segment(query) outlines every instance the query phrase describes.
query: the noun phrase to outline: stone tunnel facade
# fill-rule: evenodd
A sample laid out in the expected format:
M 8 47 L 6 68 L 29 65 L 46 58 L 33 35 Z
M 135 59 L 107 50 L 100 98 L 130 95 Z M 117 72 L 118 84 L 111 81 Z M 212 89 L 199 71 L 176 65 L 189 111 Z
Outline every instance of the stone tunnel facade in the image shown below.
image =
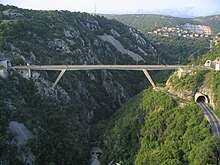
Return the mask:
M 209 103 L 209 101 L 208 96 L 200 92 L 196 92 L 194 97 L 195 101 L 196 102 L 200 102 Z

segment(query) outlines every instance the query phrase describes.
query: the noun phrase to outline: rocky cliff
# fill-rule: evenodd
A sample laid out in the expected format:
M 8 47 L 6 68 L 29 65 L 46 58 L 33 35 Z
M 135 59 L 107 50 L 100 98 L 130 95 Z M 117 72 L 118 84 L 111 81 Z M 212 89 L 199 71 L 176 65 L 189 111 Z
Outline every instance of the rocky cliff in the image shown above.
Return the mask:
M 100 120 L 108 118 L 127 100 L 148 85 L 146 79 L 141 72 L 115 71 L 80 71 L 66 72 L 54 90 L 50 89 L 52 85 L 59 73 L 54 71 L 42 72 L 33 71 L 31 80 L 23 73 L 18 73 L 13 70 L 9 70 L 9 74 L 7 78 L 0 78 L 0 133 L 1 131 L 0 140 L 0 164 L 11 164 L 12 162 L 32 164 L 47 164 L 51 163 L 62 164 L 87 164 L 89 159 L 88 151 L 90 147 L 90 126 Z M 106 19 L 106 18 L 91 14 L 65 11 L 42 11 L 26 10 L 11 6 L 6 6 L 0 5 L 0 60 L 10 60 L 13 65 L 20 65 L 33 64 L 40 65 L 44 64 L 48 65 L 53 64 L 134 64 L 138 63 L 145 64 L 152 64 L 156 63 L 157 52 L 147 39 L 139 32 L 135 29 L 126 26 L 116 21 Z M 20 127 L 11 127 L 11 122 L 20 123 L 20 126 L 33 135 L 24 143 L 22 143 L 22 147 L 18 147 L 14 141 L 18 135 L 15 135 Z

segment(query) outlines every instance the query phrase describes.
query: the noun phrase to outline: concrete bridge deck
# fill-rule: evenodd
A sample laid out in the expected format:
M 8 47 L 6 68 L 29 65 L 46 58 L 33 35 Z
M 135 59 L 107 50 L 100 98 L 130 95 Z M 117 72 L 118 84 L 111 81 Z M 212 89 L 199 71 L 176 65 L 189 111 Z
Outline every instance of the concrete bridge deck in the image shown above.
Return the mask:
M 65 68 L 66 72 L 68 70 L 100 70 L 104 69 L 115 70 L 174 70 L 180 68 L 185 68 L 188 66 L 184 65 L 28 65 L 24 66 L 13 66 L 9 68 L 24 70 L 28 69 L 33 70 L 64 70 Z

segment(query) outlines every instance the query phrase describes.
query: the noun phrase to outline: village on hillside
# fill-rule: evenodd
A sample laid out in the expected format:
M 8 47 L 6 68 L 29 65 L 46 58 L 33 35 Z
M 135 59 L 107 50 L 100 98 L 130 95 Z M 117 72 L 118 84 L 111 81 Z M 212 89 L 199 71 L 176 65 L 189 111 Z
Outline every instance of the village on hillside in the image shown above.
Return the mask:
M 187 38 L 204 38 L 202 37 L 208 38 L 212 36 L 212 31 L 210 27 L 209 26 L 199 25 L 194 25 L 187 23 L 186 24 L 177 26 L 175 27 L 161 27 L 157 29 L 152 32 L 148 32 L 148 34 L 152 34 L 164 36 L 168 37 L 171 36 L 179 36 Z

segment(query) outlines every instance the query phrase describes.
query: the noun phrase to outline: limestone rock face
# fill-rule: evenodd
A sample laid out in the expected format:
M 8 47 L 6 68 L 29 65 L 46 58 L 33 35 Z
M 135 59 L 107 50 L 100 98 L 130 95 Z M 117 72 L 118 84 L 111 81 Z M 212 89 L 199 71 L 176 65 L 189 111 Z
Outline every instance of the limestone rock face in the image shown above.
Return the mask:
M 170 77 L 166 83 L 166 88 L 168 92 L 180 98 L 187 100 L 193 100 L 194 97 L 196 92 L 199 92 L 207 96 L 208 100 L 208 103 L 212 106 L 215 111 L 216 109 L 216 104 L 214 100 L 214 93 L 215 93 L 212 88 L 211 84 L 206 77 L 205 79 L 204 77 L 203 83 L 196 87 L 195 89 L 191 90 L 189 89 L 175 88 L 174 84 L 172 84 L 172 77 Z M 183 81 L 182 78 L 188 76 L 193 76 L 197 74 L 195 71 L 191 70 L 186 70 L 180 69 L 172 75 L 179 79 L 179 81 Z
M 105 35 L 100 35 L 98 36 L 101 40 L 106 41 L 112 44 L 117 50 L 123 54 L 126 54 L 132 58 L 133 58 L 133 60 L 137 62 L 140 61 L 144 61 L 144 59 L 138 54 L 134 53 L 134 52 L 124 48 L 124 47 L 120 41 L 119 41 L 112 36 L 111 35 L 103 34 Z
M 14 143 L 19 147 L 26 144 L 27 141 L 33 137 L 32 133 L 27 129 L 23 123 L 20 123 L 16 121 L 11 121 L 9 124 L 9 129 L 14 136 L 14 138 L 12 142 L 13 143 Z
M 211 89 L 207 88 L 209 87 L 202 86 L 199 90 L 200 92 L 208 96 L 209 102 L 215 111 L 214 95 L 214 94 Z
M 77 70 L 65 72 L 55 88 L 51 88 L 60 73 L 59 71 L 43 71 L 31 70 L 31 76 L 28 78 L 28 70 L 19 72 L 14 69 L 10 70 L 8 79 L 0 79 L 0 84 L 5 88 L 0 94 L 3 99 L 0 108 L 4 113 L 1 112 L 0 118 L 0 135 L 1 143 L 9 147 L 4 149 L 5 153 L 2 152 L 6 158 L 10 156 L 24 164 L 34 164 L 34 157 L 31 151 L 35 151 L 36 160 L 39 162 L 39 155 L 35 149 L 35 142 L 39 140 L 39 152 L 44 154 L 40 159 L 47 165 L 52 158 L 57 159 L 56 164 L 69 164 L 57 162 L 62 159 L 66 160 L 72 157 L 75 161 L 86 162 L 83 156 L 89 146 L 90 136 L 90 127 L 95 123 L 110 117 L 123 103 L 140 91 L 145 87 L 145 79 L 142 74 L 138 72 L 137 74 L 132 71 L 112 71 L 108 70 L 100 71 L 77 71 Z M 144 36 L 134 29 L 132 34 L 128 27 L 118 22 L 112 21 L 100 16 L 77 12 L 59 11 L 34 11 L 1 5 L 0 14 L 4 11 L 6 15 L 2 23 L 7 24 L 8 28 L 2 28 L 1 34 L 5 37 L 3 45 L 1 45 L 0 56 L 0 60 L 10 60 L 13 66 L 30 64 L 31 65 L 81 65 L 85 64 L 92 65 L 135 64 L 138 62 L 156 62 L 155 51 Z M 19 151 L 12 155 L 8 155 L 13 152 L 14 146 Z M 47 146 L 46 153 L 40 151 Z M 73 157 L 74 153 L 78 153 L 79 157 Z M 19 13 L 23 15 L 21 16 L 12 13 Z M 12 137 L 7 135 L 8 131 Z M 61 138 L 64 134 L 66 138 Z M 33 144 L 29 142 L 30 138 Z M 59 150 L 56 148 L 64 148 Z
M 24 163 L 30 165 L 34 164 L 35 160 L 35 157 L 31 151 L 32 150 L 28 147 L 25 147 L 25 146 L 30 139 L 33 138 L 33 134 L 29 131 L 23 123 L 20 123 L 16 121 L 11 121 L 9 124 L 9 129 L 14 137 L 11 143 L 15 144 L 18 148 L 19 152 L 20 150 L 20 155 L 18 155 L 18 158 Z M 20 149 L 21 147 L 24 147 L 21 152 Z

